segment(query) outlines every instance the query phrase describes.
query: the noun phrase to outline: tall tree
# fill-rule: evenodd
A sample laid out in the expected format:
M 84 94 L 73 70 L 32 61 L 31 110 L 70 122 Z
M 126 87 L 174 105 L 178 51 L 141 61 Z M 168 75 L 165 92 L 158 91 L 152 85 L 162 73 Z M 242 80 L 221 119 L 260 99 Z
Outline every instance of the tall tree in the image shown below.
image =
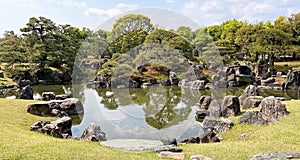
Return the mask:
M 178 28 L 176 32 L 178 34 L 184 37 L 188 40 L 191 41 L 193 40 L 195 36 L 194 33 L 190 27 L 185 26 L 182 26 L 178 27 Z
M 120 18 L 114 23 L 113 28 L 110 35 L 110 40 L 114 41 L 116 39 L 121 36 L 126 34 L 129 32 L 146 31 L 147 33 L 151 32 L 154 28 L 151 22 L 150 18 L 147 17 L 143 15 L 137 14 L 128 14 Z
M 4 36 L 4 38 L 0 39 L 0 60 L 1 62 L 5 62 L 7 63 L 6 67 L 8 67 L 12 66 L 12 68 L 15 63 L 22 63 L 27 61 L 28 60 L 26 54 L 25 55 L 26 50 L 25 46 L 24 41 L 21 37 L 17 36 L 13 31 L 5 31 Z
M 186 58 L 194 60 L 195 59 L 193 55 L 194 48 L 190 42 L 185 38 L 173 32 L 164 30 L 162 29 L 156 29 L 147 36 L 144 43 L 146 44 L 150 44 L 153 43 L 162 45 L 170 47 L 178 51 L 186 57 Z
M 44 68 L 47 63 L 49 62 L 48 57 L 49 54 L 54 54 L 56 47 L 55 37 L 55 33 L 57 30 L 57 28 L 54 22 L 44 17 L 37 17 L 39 18 L 32 17 L 26 25 L 26 27 L 20 29 L 21 33 L 22 31 L 28 46 L 28 50 L 32 55 L 34 57 L 33 62 L 39 63 L 39 68 Z

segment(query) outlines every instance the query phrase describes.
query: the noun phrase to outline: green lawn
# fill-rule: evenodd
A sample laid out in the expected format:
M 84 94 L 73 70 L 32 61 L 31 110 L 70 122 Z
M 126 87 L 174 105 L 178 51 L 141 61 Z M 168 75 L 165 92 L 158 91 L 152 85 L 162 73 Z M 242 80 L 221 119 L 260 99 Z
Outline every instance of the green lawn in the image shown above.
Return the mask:
M 0 99 L 0 125 L 1 129 L 0 136 L 0 159 L 105 159 L 150 159 L 159 159 L 154 152 L 128 152 L 101 146 L 96 142 L 78 141 L 59 139 L 28 130 L 30 125 L 39 120 L 54 120 L 58 118 L 39 117 L 26 113 L 26 108 L 27 104 L 34 101 Z M 300 101 L 290 101 L 286 103 L 290 115 L 282 119 L 279 123 L 271 125 L 261 126 L 241 125 L 236 123 L 232 130 L 223 134 L 223 140 L 221 143 L 209 144 L 197 144 L 179 145 L 187 155 L 185 159 L 189 159 L 190 155 L 195 154 L 202 154 L 215 160 L 236 159 L 248 159 L 251 155 L 265 152 L 288 151 L 300 151 Z M 238 141 L 237 137 L 244 133 L 250 134 L 245 141 Z M 232 121 L 236 122 L 238 117 L 234 117 Z

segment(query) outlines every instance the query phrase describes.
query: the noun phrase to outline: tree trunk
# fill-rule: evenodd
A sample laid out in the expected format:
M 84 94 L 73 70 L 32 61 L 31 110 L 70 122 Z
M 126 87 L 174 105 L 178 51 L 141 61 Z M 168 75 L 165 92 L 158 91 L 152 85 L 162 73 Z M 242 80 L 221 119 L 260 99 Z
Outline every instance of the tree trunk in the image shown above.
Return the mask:
M 269 66 L 274 66 L 274 53 L 273 53 L 269 55 Z

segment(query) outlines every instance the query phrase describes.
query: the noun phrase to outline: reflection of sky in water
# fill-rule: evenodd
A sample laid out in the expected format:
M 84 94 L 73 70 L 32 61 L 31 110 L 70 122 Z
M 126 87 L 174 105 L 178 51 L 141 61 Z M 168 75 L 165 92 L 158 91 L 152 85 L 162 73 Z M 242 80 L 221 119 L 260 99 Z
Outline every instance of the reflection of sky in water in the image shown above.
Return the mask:
M 80 125 L 73 126 L 72 131 L 75 136 L 80 136 L 85 128 L 88 124 L 93 123 L 99 124 L 104 132 L 105 132 L 108 139 L 132 138 L 155 139 L 159 139 L 168 137 L 180 139 L 199 136 L 202 131 L 200 123 L 195 120 L 195 107 L 192 107 L 191 112 L 187 114 L 187 117 L 181 118 L 185 114 L 181 111 L 187 107 L 191 107 L 181 101 L 174 106 L 173 110 L 176 115 L 170 122 L 167 121 L 168 125 L 164 128 L 158 129 L 150 125 L 146 121 L 146 115 L 152 117 L 163 107 L 166 102 L 166 97 L 160 97 L 163 96 L 159 93 L 151 94 L 150 107 L 156 107 L 148 113 L 146 105 L 138 105 L 133 103 L 123 106 L 119 105 L 119 107 L 115 110 L 110 110 L 106 108 L 102 103 L 100 103 L 102 99 L 95 90 L 91 89 L 85 89 L 85 101 L 83 102 L 85 106 L 85 114 L 82 121 Z M 170 100 L 171 104 L 176 99 L 181 98 L 173 96 Z M 160 104 L 158 99 L 162 99 L 162 104 Z M 116 102 L 121 101 L 117 99 Z M 158 102 L 152 102 L 157 100 Z

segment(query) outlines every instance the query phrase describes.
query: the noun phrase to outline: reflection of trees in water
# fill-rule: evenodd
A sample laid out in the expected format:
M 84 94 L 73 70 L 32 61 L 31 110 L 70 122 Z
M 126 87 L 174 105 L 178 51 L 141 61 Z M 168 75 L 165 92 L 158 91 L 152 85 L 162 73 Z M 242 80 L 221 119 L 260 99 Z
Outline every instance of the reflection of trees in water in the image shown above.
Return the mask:
M 279 97 L 283 97 L 295 99 L 299 99 L 298 95 L 298 91 L 296 90 L 280 90 L 264 89 L 259 89 L 259 95 L 265 97 L 272 95 L 272 96 Z
M 102 97 L 100 104 L 101 102 L 104 106 L 105 107 L 111 110 L 114 110 L 118 108 L 118 106 L 116 102 L 116 98 L 115 100 L 114 96 L 105 94 L 108 92 L 111 92 L 111 89 L 110 88 L 106 89 L 101 88 L 96 90 L 97 91 L 99 96 Z
M 191 90 L 191 89 L 174 86 L 171 87 L 154 86 L 145 89 L 141 88 L 113 89 L 99 89 L 97 90 L 100 97 L 102 97 L 101 103 L 108 109 L 118 109 L 118 107 L 132 105 L 132 107 L 140 106 L 143 110 L 145 114 L 146 121 L 149 125 L 158 129 L 166 128 L 171 126 L 176 125 L 183 121 L 187 119 L 192 110 L 191 107 L 195 105 L 199 100 L 202 95 L 211 95 L 221 101 L 225 95 L 234 95 L 239 96 L 243 91 L 244 87 L 237 87 L 225 89 L 223 88 L 206 91 Z M 107 92 L 113 92 L 113 95 L 107 95 Z
M 150 125 L 158 129 L 160 129 L 179 124 L 181 122 L 187 119 L 189 114 L 191 113 L 192 108 L 199 99 L 201 95 L 199 91 L 188 90 L 184 91 L 179 87 L 164 87 L 158 86 L 156 87 L 152 87 L 145 89 L 138 88 L 120 89 L 99 89 L 97 90 L 100 97 L 102 97 L 101 103 L 108 109 L 117 109 L 119 105 L 121 107 L 126 105 L 135 104 L 142 107 L 146 118 L 146 122 Z M 109 96 L 105 93 L 113 91 L 113 96 Z

